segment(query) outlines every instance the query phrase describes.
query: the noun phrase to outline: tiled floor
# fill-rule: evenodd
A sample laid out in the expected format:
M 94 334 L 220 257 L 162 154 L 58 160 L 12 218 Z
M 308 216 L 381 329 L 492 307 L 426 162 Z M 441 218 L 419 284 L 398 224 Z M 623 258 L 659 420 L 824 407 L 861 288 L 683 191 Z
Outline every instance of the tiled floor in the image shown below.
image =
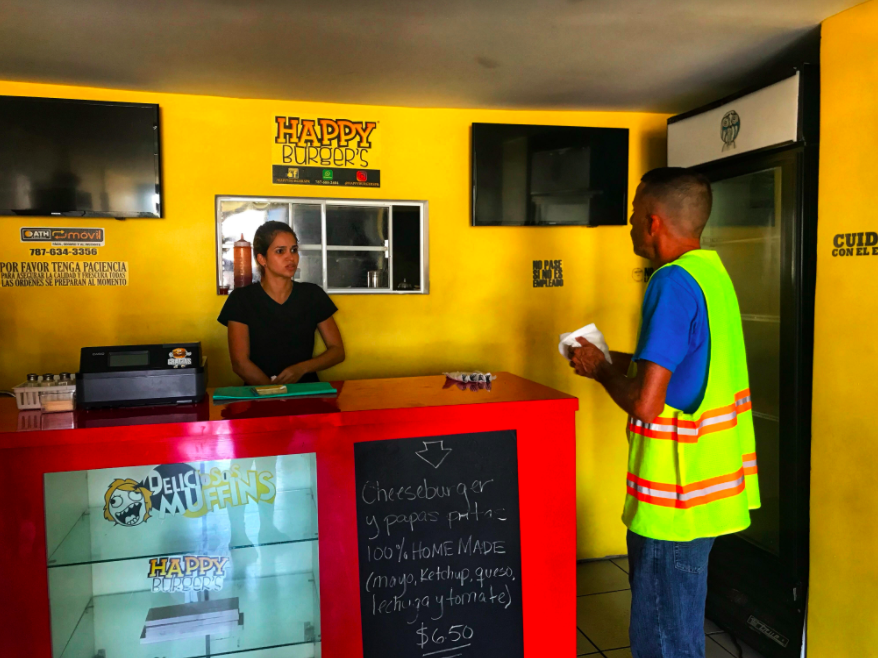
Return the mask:
M 577 564 L 577 656 L 587 656 L 611 658 L 632 658 L 628 637 L 630 594 L 627 572 L 628 568 L 628 558 L 585 562 Z M 743 654 L 739 653 L 732 637 L 709 620 L 705 620 L 706 648 L 706 658 L 763 658 L 744 643 L 739 641 Z

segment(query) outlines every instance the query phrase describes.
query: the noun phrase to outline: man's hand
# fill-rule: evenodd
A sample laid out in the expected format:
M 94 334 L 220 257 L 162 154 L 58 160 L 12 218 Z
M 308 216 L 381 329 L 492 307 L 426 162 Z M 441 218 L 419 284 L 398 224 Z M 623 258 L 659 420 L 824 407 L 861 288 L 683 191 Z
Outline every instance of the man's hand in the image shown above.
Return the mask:
M 639 361 L 636 377 L 628 378 L 620 368 L 627 370 L 631 355 L 619 353 L 612 353 L 618 356 L 618 360 L 614 357 L 613 365 L 607 361 L 602 351 L 582 337 L 577 337 L 580 347 L 568 348 L 570 365 L 578 375 L 596 380 L 607 390 L 614 402 L 630 416 L 646 423 L 652 422 L 664 408 L 667 388 L 673 372 L 653 362 L 645 360 Z
M 592 379 L 596 379 L 601 369 L 606 367 L 608 363 L 602 351 L 583 337 L 579 337 L 575 340 L 582 346 L 577 348 L 570 348 L 569 355 L 571 360 L 570 364 L 575 370 L 578 375 Z

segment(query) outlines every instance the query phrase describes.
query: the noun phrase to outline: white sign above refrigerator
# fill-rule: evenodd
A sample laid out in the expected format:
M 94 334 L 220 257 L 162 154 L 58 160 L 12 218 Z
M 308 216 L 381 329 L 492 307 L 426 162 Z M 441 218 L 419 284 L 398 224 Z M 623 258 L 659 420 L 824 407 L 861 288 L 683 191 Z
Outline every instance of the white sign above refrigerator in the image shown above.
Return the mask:
M 791 77 L 706 111 L 668 123 L 668 165 L 689 167 L 764 148 L 794 142 L 798 139 L 799 98 L 800 73 L 796 72 Z

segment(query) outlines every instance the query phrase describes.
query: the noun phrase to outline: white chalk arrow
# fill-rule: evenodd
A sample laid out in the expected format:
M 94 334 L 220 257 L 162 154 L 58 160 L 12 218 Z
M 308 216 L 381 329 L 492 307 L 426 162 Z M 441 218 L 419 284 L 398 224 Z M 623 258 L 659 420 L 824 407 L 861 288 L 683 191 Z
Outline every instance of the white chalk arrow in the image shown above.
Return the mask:
M 423 441 L 424 449 L 420 451 L 415 451 L 418 456 L 437 470 L 452 450 L 444 448 L 444 441 Z

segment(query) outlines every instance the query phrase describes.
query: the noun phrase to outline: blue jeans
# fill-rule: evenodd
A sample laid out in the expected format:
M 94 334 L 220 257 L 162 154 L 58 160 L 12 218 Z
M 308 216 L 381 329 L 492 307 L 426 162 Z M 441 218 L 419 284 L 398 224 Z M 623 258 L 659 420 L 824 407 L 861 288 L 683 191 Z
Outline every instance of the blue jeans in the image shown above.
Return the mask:
M 649 539 L 628 530 L 627 540 L 629 556 L 629 579 L 632 595 L 629 633 L 632 655 L 636 658 L 705 658 L 705 636 L 703 628 L 707 587 L 707 571 L 709 554 L 715 538 L 701 538 L 686 542 L 678 542 Z

